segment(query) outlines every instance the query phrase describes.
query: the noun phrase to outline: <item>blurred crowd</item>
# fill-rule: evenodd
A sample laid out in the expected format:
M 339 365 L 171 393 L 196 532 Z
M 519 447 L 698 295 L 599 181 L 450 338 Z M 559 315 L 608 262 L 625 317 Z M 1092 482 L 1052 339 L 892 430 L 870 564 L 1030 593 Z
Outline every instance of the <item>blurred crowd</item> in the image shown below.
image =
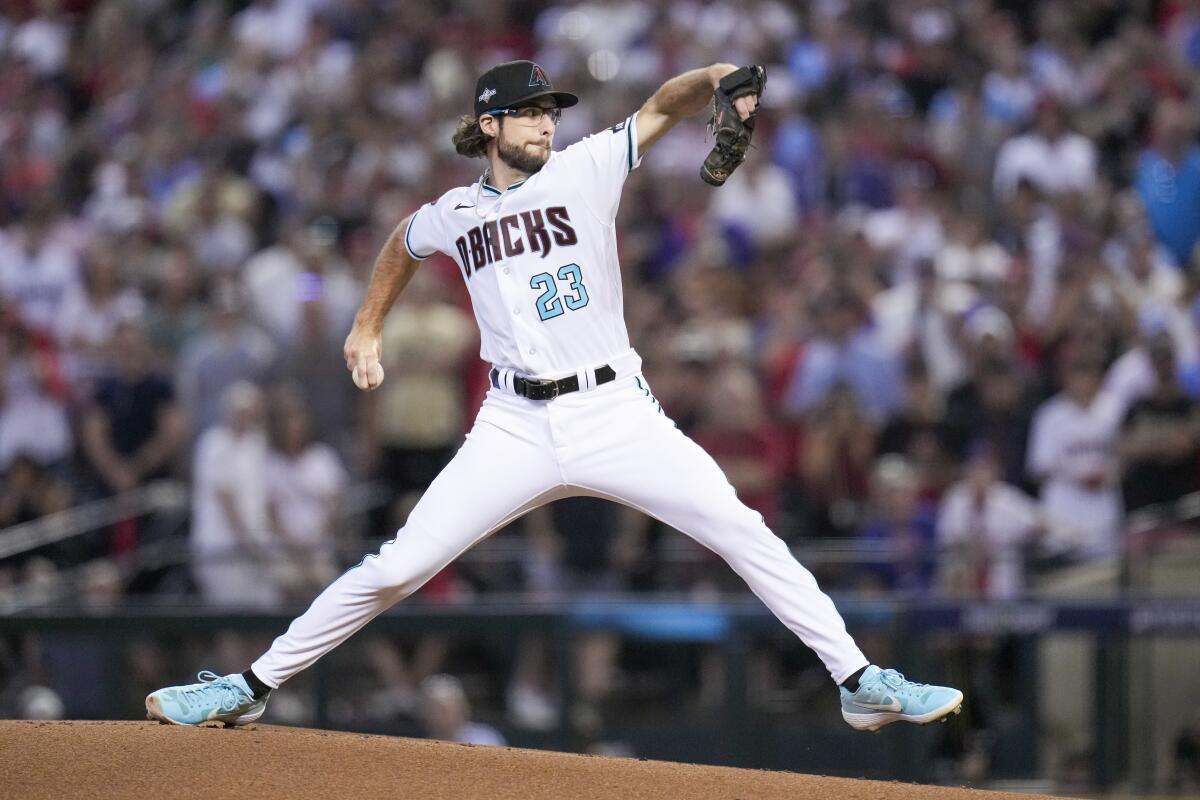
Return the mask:
M 316 0 L 32 0 L 4 4 L 0 35 L 0 528 L 172 477 L 191 484 L 191 585 L 211 603 L 265 606 L 308 597 L 345 564 L 338 500 L 350 483 L 379 479 L 397 501 L 372 517 L 370 540 L 387 539 L 421 490 L 453 454 L 486 386 L 472 315 L 454 262 L 435 257 L 403 296 L 384 333 L 385 387 L 368 397 L 354 393 L 339 352 L 378 249 L 397 223 L 420 203 L 476 178 L 484 165 L 454 155 L 449 136 L 479 72 L 497 61 L 530 57 L 584 101 L 562 117 L 558 147 L 623 118 L 672 74 L 716 61 L 767 64 L 769 81 L 752 156 L 722 190 L 704 188 L 696 174 L 709 145 L 701 115 L 670 132 L 630 177 L 618 223 L 630 334 L 665 410 L 718 460 L 739 492 L 789 543 L 840 538 L 877 557 L 821 576 L 831 587 L 993 597 L 1021 595 L 1030 573 L 1117 555 L 1131 512 L 1162 508 L 1200 488 L 1200 143 L 1200 3 L 1195 0 L 816 0 L 812 3 L 601 0 L 561 5 L 535 0 L 416 3 Z M 427 591 L 446 594 L 497 587 L 551 595 L 565 589 L 723 588 L 710 562 L 672 574 L 655 523 L 581 500 L 556 506 L 524 522 L 519 575 L 447 573 Z M 132 521 L 78 547 L 47 550 L 0 563 L 0 586 L 38 580 L 46 569 L 134 551 L 145 531 Z
M 368 396 L 354 392 L 340 350 L 380 245 L 407 213 L 451 187 L 475 181 L 484 165 L 455 155 L 449 139 L 480 72 L 499 61 L 530 57 L 583 101 L 561 118 L 558 148 L 626 117 L 671 75 L 716 61 L 766 64 L 769 78 L 751 157 L 719 191 L 700 183 L 697 170 L 711 144 L 702 115 L 678 125 L 629 177 L 617 226 L 630 334 L 664 410 L 719 461 L 741 497 L 798 550 L 831 541 L 856 555 L 810 565 L 829 590 L 892 591 L 913 596 L 1011 598 L 1064 568 L 1108 563 L 1131 544 L 1135 519 L 1177 520 L 1172 504 L 1200 489 L 1200 0 L 604 0 L 558 4 L 544 0 L 13 0 L 0 5 L 0 530 L 96 501 L 132 497 L 160 478 L 185 481 L 192 496 L 183 567 L 157 582 L 130 573 L 131 558 L 158 535 L 143 516 L 0 560 L 0 597 L 51 598 L 65 584 L 84 609 L 111 608 L 135 592 L 196 596 L 213 605 L 270 608 L 303 601 L 392 532 L 457 447 L 488 384 L 468 299 L 453 261 L 430 258 L 403 296 L 384 333 L 385 386 Z M 622 590 L 743 591 L 727 567 L 639 514 L 586 498 L 539 509 L 504 535 L 518 555 L 451 566 L 420 593 L 427 603 L 499 590 L 541 599 Z M 365 642 L 373 713 L 422 715 L 430 734 L 482 743 L 500 735 L 470 724 L 463 688 L 435 674 L 455 659 L 448 641 L 432 636 L 410 648 L 382 638 Z M 0 698 L 12 714 L 89 716 L 98 679 L 77 665 L 115 665 L 114 642 L 87 634 L 0 651 L 0 674 L 26 676 Z M 501 702 L 518 728 L 544 730 L 556 723 L 546 642 L 533 638 L 519 645 Z M 574 651 L 578 696 L 593 712 L 617 682 L 618 642 L 597 633 Z M 122 709 L 202 655 L 136 646 L 124 655 L 137 684 Z M 378 481 L 389 499 L 361 530 L 344 525 L 346 488 Z M 720 666 L 702 654 L 693 676 L 701 704 L 720 702 Z M 222 638 L 216 661 L 238 670 L 261 643 Z M 633 697 L 671 696 L 675 677 Z

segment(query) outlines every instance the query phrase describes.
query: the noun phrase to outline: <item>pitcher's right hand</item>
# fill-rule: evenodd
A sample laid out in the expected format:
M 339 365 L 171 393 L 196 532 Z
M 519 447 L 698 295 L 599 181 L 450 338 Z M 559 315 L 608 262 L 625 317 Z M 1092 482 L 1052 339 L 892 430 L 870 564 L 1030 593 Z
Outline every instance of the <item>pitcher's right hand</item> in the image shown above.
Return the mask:
M 344 347 L 344 356 L 346 360 L 347 369 L 351 371 L 353 380 L 357 387 L 365 391 L 371 391 L 379 387 L 384 379 L 384 372 L 380 362 L 381 352 L 380 336 L 360 329 L 356 326 L 347 337 Z

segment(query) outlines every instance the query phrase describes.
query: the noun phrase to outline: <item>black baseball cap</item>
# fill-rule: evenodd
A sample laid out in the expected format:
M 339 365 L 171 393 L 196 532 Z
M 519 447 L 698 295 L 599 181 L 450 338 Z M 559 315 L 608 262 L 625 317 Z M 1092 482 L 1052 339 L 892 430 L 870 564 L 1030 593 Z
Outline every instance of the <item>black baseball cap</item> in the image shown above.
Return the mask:
M 555 91 L 548 76 L 541 66 L 531 61 L 519 60 L 497 65 L 483 74 L 476 83 L 474 111 L 477 118 L 493 109 L 512 108 L 541 97 L 552 97 L 559 108 L 574 107 L 578 102 L 578 96 L 567 92 Z

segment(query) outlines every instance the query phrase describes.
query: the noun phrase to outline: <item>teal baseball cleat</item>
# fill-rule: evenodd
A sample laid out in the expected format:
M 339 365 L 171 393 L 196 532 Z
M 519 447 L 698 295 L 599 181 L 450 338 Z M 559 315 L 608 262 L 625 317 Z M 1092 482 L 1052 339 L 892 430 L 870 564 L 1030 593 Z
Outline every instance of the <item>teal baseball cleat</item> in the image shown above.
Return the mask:
M 145 702 L 148 718 L 165 723 L 181 725 L 198 725 L 208 722 L 223 722 L 227 727 L 252 723 L 263 715 L 269 694 L 257 700 L 240 673 L 221 677 L 206 669 L 197 675 L 201 683 L 163 688 L 148 695 Z
M 964 696 L 962 692 L 953 688 L 916 683 L 908 680 L 900 673 L 891 669 L 883 670 L 873 665 L 867 667 L 860 679 L 858 691 L 852 693 L 840 686 L 842 716 L 848 724 L 857 730 L 877 731 L 882 727 L 896 721 L 910 722 L 924 725 L 960 712 Z

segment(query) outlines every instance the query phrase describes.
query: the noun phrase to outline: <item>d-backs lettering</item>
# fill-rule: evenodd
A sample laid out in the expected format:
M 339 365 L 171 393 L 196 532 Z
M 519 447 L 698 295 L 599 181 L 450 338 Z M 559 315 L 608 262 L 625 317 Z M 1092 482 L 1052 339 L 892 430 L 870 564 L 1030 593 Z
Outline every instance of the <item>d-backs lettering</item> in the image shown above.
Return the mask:
M 526 252 L 526 247 L 533 253 L 540 253 L 542 258 L 546 257 L 554 244 L 568 246 L 578 244 L 578 238 L 565 207 L 557 206 L 543 210 L 537 209 L 511 214 L 475 227 L 457 239 L 456 246 L 467 276 L 485 266 Z

